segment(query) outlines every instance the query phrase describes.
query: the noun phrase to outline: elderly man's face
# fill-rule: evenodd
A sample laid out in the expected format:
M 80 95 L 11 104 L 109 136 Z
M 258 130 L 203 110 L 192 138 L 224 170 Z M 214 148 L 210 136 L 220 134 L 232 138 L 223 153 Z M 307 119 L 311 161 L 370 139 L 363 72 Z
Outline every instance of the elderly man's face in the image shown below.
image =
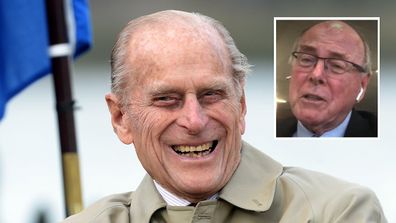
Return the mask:
M 124 115 L 125 121 L 123 125 L 126 130 L 118 136 L 125 143 L 133 143 L 142 164 L 151 176 L 164 187 L 176 194 L 192 201 L 208 197 L 219 190 L 226 184 L 236 168 L 240 160 L 241 138 L 245 127 L 244 116 L 246 111 L 243 93 L 237 91 L 232 79 L 231 63 L 227 52 L 217 36 L 209 41 L 205 38 L 197 38 L 186 31 L 180 32 L 176 38 L 174 31 L 165 31 L 155 36 L 156 40 L 143 46 L 130 45 L 139 55 L 130 57 L 142 72 L 134 79 L 129 98 L 129 105 Z M 142 40 L 146 39 L 143 34 Z
M 364 93 L 366 89 L 368 81 L 368 75 L 364 75 L 353 69 L 341 75 L 333 75 L 329 74 L 330 70 L 325 68 L 324 61 L 320 59 L 312 70 L 308 71 L 300 66 L 294 58 L 292 65 L 292 72 L 289 89 L 289 99 L 293 113 L 304 125 L 313 131 L 320 133 L 330 130 L 340 124 L 355 104 L 357 95 L 362 87 Z M 343 59 L 354 63 L 363 66 L 364 60 L 364 49 L 363 42 L 355 31 L 350 27 L 343 23 L 337 22 L 327 22 L 316 25 L 304 33 L 299 42 L 297 51 L 311 54 L 319 57 Z

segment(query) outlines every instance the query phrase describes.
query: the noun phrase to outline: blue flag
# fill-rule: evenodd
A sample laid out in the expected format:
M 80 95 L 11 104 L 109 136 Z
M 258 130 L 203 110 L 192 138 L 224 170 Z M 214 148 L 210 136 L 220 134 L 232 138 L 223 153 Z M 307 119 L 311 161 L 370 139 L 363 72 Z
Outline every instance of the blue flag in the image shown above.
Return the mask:
M 50 59 L 48 51 L 49 47 L 49 37 L 47 23 L 45 0 L 1 0 L 0 3 L 0 121 L 4 115 L 6 103 L 15 95 L 36 80 L 50 73 L 51 68 Z M 73 29 L 68 32 L 73 35 L 68 38 L 74 40 L 74 57 L 76 57 L 90 48 L 92 42 L 92 38 L 87 0 L 69 0 L 70 6 L 68 6 L 71 17 L 71 22 Z

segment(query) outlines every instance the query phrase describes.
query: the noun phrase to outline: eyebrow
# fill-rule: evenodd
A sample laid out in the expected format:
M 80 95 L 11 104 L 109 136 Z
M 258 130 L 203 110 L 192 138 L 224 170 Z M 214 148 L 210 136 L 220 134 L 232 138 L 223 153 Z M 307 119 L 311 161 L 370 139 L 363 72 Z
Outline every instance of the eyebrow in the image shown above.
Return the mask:
M 314 47 L 306 45 L 301 45 L 299 46 L 300 50 L 301 50 L 308 53 L 315 53 L 315 54 L 317 53 L 317 49 Z M 332 51 L 330 51 L 330 57 L 328 58 L 331 58 L 347 60 L 346 56 L 345 55 L 345 54 L 340 53 Z
M 166 84 L 156 83 L 153 88 L 148 91 L 148 92 L 150 96 L 157 96 L 166 94 L 170 94 L 174 93 L 179 94 L 184 94 L 185 90 L 183 86 L 177 86 Z M 197 89 L 196 93 L 199 94 L 208 90 L 216 90 L 229 91 L 230 87 L 225 82 L 218 80 L 213 80 L 215 81 L 211 81 L 208 85 L 207 83 L 197 87 Z
M 155 87 L 149 90 L 149 95 L 152 96 L 158 96 L 166 94 L 174 93 L 181 94 L 183 92 L 182 88 L 173 86 L 165 85 L 161 85 L 157 86 L 153 86 Z

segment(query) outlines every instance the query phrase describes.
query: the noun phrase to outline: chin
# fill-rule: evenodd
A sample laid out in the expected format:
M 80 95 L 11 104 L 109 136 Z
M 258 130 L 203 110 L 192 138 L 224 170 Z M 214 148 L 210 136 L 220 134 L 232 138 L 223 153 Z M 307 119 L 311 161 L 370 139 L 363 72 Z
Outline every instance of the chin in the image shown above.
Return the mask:
M 221 180 L 217 179 L 213 179 L 213 177 L 207 177 L 203 178 L 195 176 L 194 180 L 185 181 L 179 183 L 183 183 L 180 186 L 181 189 L 189 194 L 197 196 L 201 195 L 204 196 L 210 196 L 215 193 L 219 191 L 223 186 Z
M 309 110 L 305 109 L 301 109 L 303 110 L 297 110 L 299 111 L 295 112 L 295 116 L 298 120 L 306 122 L 320 122 L 322 118 L 321 119 L 323 111 L 314 110 L 310 109 Z

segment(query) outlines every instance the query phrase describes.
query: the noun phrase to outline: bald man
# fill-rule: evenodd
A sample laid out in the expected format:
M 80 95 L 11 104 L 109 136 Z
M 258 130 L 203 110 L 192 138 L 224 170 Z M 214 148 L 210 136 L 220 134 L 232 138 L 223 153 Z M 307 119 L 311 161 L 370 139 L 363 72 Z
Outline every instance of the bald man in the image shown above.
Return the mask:
M 354 110 L 354 106 L 364 98 L 372 69 L 371 64 L 369 46 L 358 32 L 344 21 L 325 21 L 312 26 L 304 32 L 297 41 L 291 55 L 291 77 L 289 85 L 289 104 L 294 117 L 278 120 L 277 125 L 277 136 L 284 137 L 377 137 L 377 116 L 368 112 Z
M 105 96 L 108 105 L 114 130 L 121 141 L 126 144 L 133 144 L 141 164 L 148 173 L 135 191 L 107 197 L 95 203 L 80 213 L 67 219 L 66 223 L 205 223 L 316 222 L 386 222 L 375 194 L 363 187 L 345 182 L 326 175 L 298 168 L 284 167 L 241 139 L 245 129 L 246 104 L 244 90 L 245 76 L 249 68 L 246 57 L 240 53 L 226 29 L 218 22 L 206 16 L 178 11 L 163 11 L 135 19 L 128 24 L 121 33 L 112 53 L 112 92 Z

